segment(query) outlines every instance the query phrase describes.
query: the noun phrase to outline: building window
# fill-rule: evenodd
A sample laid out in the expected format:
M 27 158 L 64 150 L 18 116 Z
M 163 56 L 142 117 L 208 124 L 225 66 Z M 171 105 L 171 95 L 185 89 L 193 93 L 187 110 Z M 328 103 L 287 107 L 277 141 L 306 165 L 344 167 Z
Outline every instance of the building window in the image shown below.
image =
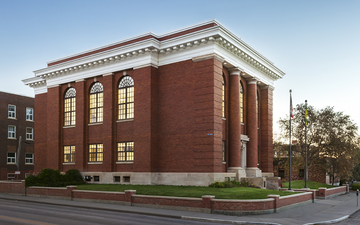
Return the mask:
M 244 123 L 244 106 L 243 108 L 244 102 L 243 86 L 241 82 L 240 83 L 240 122 L 243 123 Z
M 16 116 L 16 106 L 14 105 L 8 105 L 8 118 L 14 118 L 15 120 Z
M 10 125 L 8 127 L 8 138 L 10 138 L 15 139 L 16 137 L 16 126 Z
M 33 113 L 33 108 L 26 108 L 26 120 L 29 121 L 33 121 L 33 115 L 34 111 Z
M 33 128 L 29 127 L 27 127 L 26 130 L 26 140 L 33 140 Z
M 66 91 L 64 99 L 64 126 L 74 126 L 76 123 L 76 92 L 75 88 L 70 88 Z
M 121 142 L 123 143 L 118 143 L 117 154 L 117 161 L 122 162 L 130 162 L 134 161 L 134 142 Z
M 64 163 L 74 163 L 75 161 L 75 146 L 64 146 Z
M 16 153 L 14 152 L 8 152 L 7 155 L 7 163 L 10 164 L 15 164 L 16 162 Z
M 278 176 L 282 178 L 286 177 L 285 176 L 285 171 L 281 169 L 282 170 L 279 170 Z
M 223 75 L 222 78 L 222 117 L 225 118 L 225 80 Z
M 118 120 L 122 120 L 135 118 L 134 117 L 134 83 L 133 79 L 129 76 L 124 76 L 121 80 L 118 87 Z
M 32 153 L 26 153 L 25 156 L 25 164 L 34 164 L 34 154 Z
M 224 139 L 222 142 L 222 161 L 225 162 L 226 162 L 226 142 Z
M 103 144 L 93 144 L 89 145 L 89 162 L 102 162 L 103 160 Z
M 90 91 L 90 123 L 98 123 L 103 121 L 103 85 L 99 82 L 95 82 L 97 83 L 94 83 Z

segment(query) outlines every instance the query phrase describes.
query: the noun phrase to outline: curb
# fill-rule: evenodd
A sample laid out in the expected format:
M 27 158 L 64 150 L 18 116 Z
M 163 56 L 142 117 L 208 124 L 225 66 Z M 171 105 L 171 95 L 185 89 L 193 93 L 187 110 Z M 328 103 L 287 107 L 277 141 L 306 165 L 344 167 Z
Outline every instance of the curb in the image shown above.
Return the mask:
M 313 223 L 307 223 L 303 225 L 308 225 L 323 224 L 330 224 L 339 222 L 345 220 L 349 218 L 349 215 L 345 215 L 347 216 L 344 216 L 340 218 L 328 221 L 325 221 Z
M 141 215 L 154 216 L 169 218 L 177 219 L 181 219 L 181 216 L 177 216 L 164 214 L 155 213 L 141 212 L 137 212 L 130 210 L 113 209 L 109 208 L 103 208 L 87 206 L 79 205 L 72 205 L 60 203 L 52 203 L 34 200 L 20 199 L 16 199 L 4 197 L 0 197 L 0 199 L 10 200 L 14 201 L 29 202 L 44 204 L 49 205 L 54 205 L 67 207 L 80 208 L 90 209 L 97 210 L 103 210 L 116 212 L 127 213 L 136 214 Z
M 197 217 L 195 217 L 181 216 L 181 219 L 186 220 L 190 220 L 202 222 L 215 223 L 235 224 L 242 224 L 265 225 L 282 225 L 277 223 L 259 222 L 255 222 L 237 221 L 229 220 L 213 219 Z

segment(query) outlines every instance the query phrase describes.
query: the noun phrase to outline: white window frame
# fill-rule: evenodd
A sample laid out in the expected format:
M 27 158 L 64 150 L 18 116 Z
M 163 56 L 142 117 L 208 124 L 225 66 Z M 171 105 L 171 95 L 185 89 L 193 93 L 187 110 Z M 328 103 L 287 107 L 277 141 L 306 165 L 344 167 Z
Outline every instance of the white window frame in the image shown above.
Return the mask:
M 8 128 L 8 138 L 11 139 L 16 139 L 16 126 L 12 125 L 9 125 Z M 11 126 L 13 128 L 15 129 L 12 131 L 10 131 Z
M 16 105 L 13 105 L 9 104 L 8 107 L 8 118 L 15 119 L 16 119 Z M 10 111 L 10 107 L 14 107 L 14 111 Z
M 25 153 L 25 164 L 34 164 L 34 153 L 29 153 Z M 30 155 L 31 154 L 31 157 L 27 157 L 27 155 Z
M 34 116 L 34 109 L 29 107 L 27 107 L 26 110 L 26 121 L 34 121 L 34 118 L 33 120 Z M 28 110 L 31 110 L 31 113 L 28 113 Z
M 26 127 L 26 140 L 33 140 L 34 134 L 34 129 L 31 127 Z M 31 133 L 28 133 L 28 129 L 31 129 Z
M 7 164 L 16 164 L 16 152 L 8 152 L 7 155 Z M 14 157 L 11 156 L 10 158 L 9 154 L 14 154 Z

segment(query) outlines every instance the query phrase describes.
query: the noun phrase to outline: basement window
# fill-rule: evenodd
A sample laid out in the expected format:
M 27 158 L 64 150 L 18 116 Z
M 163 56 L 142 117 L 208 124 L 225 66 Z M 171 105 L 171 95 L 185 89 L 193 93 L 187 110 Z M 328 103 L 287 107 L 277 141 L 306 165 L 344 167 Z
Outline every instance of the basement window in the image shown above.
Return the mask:
M 114 176 L 114 182 L 120 182 L 121 181 L 120 176 Z
M 99 176 L 94 176 L 93 179 L 94 177 L 94 182 L 99 182 L 100 178 L 99 180 Z
M 129 183 L 130 181 L 130 176 L 124 176 L 123 178 L 123 182 L 125 182 Z

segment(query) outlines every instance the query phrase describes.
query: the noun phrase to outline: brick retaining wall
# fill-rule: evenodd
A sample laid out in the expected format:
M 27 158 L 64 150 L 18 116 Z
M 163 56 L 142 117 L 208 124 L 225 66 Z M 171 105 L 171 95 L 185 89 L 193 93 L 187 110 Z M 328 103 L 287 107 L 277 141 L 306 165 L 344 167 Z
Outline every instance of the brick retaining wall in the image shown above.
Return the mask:
M 307 204 L 313 202 L 315 198 L 320 198 L 324 199 L 329 197 L 349 192 L 348 185 L 330 189 L 322 188 L 318 190 L 302 189 L 297 190 L 298 194 L 280 197 L 279 195 L 269 195 L 267 199 L 242 200 L 213 199 L 216 197 L 207 195 L 200 198 L 169 197 L 163 196 L 136 195 L 136 190 L 127 190 L 124 192 L 113 192 L 91 191 L 76 190 L 76 186 L 68 186 L 65 188 L 41 187 L 31 187 L 25 188 L 25 181 L 21 182 L 0 182 L 0 193 L 4 193 L 33 196 L 89 201 L 104 202 L 108 202 L 133 206 L 140 206 L 160 208 L 181 210 L 232 215 L 263 214 L 277 212 L 301 204 Z

